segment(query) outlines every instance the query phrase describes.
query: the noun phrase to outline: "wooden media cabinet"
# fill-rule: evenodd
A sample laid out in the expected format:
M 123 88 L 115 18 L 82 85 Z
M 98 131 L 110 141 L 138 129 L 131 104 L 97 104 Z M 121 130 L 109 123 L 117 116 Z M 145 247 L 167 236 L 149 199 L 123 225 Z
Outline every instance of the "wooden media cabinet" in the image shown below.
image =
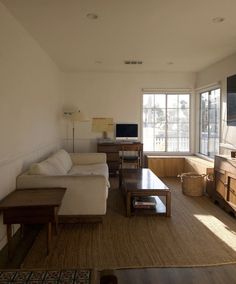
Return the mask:
M 212 193 L 211 196 L 214 200 L 217 203 L 224 209 L 236 217 L 236 159 L 228 156 L 215 155 L 215 165 L 214 169 L 215 181 L 215 189 Z

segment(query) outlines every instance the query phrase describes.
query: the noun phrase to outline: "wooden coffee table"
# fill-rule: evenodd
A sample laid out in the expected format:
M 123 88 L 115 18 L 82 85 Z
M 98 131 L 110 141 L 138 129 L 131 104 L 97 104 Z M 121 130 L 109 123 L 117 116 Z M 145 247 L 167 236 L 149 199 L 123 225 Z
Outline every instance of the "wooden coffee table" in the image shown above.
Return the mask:
M 47 255 L 50 251 L 50 245 L 52 230 L 52 224 L 56 224 L 55 225 L 57 233 L 58 215 L 58 210 L 61 204 L 62 199 L 66 190 L 65 188 L 35 188 L 33 189 L 18 189 L 12 192 L 3 199 L 0 203 L 0 209 L 3 213 L 3 223 L 7 225 L 8 253 L 10 257 L 12 254 L 12 250 L 11 243 L 12 233 L 11 224 L 47 224 Z
M 126 169 L 122 170 L 121 175 L 122 185 L 125 195 L 127 216 L 131 216 L 133 214 L 154 214 L 163 215 L 169 217 L 171 216 L 171 191 L 150 169 L 146 168 L 139 169 Z M 147 209 L 133 208 L 132 201 L 134 197 L 139 197 L 142 196 L 155 196 L 156 204 L 155 209 Z M 165 205 L 158 196 L 165 196 Z

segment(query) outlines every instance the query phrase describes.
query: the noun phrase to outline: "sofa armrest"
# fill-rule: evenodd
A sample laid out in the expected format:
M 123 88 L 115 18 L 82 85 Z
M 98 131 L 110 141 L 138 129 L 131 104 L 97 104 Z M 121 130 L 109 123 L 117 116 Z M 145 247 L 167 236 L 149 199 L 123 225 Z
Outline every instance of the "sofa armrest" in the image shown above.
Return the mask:
M 89 164 L 93 164 L 106 163 L 106 154 L 104 153 L 70 153 L 70 156 L 74 165 Z

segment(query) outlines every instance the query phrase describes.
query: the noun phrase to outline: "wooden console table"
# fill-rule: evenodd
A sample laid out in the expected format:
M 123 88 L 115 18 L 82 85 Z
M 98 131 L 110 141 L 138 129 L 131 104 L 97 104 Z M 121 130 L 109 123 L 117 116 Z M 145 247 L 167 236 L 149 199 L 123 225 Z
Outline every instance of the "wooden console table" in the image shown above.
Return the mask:
M 65 188 L 46 188 L 40 189 L 36 188 L 34 189 L 18 189 L 12 192 L 3 199 L 0 203 L 0 209 L 3 213 L 3 223 L 7 225 L 8 253 L 10 257 L 12 254 L 12 249 L 11 245 L 12 231 L 11 224 L 47 224 L 47 255 L 50 251 L 50 246 L 52 230 L 52 222 L 56 227 L 56 231 L 57 233 L 58 217 L 58 210 L 61 204 L 62 199 L 66 190 Z
M 124 146 L 127 145 L 129 146 L 130 151 L 135 151 L 137 144 L 140 145 L 142 153 L 141 156 L 141 166 L 143 162 L 143 144 L 140 142 L 99 142 L 97 145 L 97 152 L 104 153 L 106 153 L 107 157 L 107 162 L 110 174 L 111 173 L 116 173 L 119 171 L 120 165 L 120 154 L 119 154 Z M 133 145 L 133 150 L 132 148 Z

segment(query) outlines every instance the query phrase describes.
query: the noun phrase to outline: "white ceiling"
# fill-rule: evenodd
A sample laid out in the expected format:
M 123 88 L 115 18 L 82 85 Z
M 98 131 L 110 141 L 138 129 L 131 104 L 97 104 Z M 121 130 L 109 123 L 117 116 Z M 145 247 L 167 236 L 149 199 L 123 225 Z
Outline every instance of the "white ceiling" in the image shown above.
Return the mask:
M 51 57 L 62 71 L 68 72 L 91 71 L 155 71 L 198 71 L 236 52 L 236 0 L 0 0 L 10 11 L 40 45 Z M 143 65 L 125 65 L 123 60 L 143 60 Z M 94 13 L 98 15 L 98 19 L 92 20 L 85 17 L 89 13 Z M 226 20 L 221 23 L 213 23 L 212 19 L 216 17 L 222 17 Z

